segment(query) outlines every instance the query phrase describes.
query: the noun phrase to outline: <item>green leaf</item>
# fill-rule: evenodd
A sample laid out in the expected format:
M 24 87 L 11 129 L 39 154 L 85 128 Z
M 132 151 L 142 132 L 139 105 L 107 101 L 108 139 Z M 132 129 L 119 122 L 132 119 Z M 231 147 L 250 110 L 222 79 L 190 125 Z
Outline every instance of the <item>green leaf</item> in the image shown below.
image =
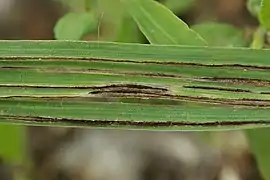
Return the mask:
M 98 15 L 99 23 L 101 30 L 102 28 L 102 32 L 101 34 L 97 34 L 99 40 L 104 41 L 113 41 L 117 40 L 120 31 L 124 28 L 125 28 L 123 23 L 122 25 L 122 21 L 125 16 L 128 16 L 125 14 L 129 14 L 125 11 L 123 4 L 119 1 L 121 0 L 95 0 L 93 3 L 93 9 Z M 131 24 L 127 24 L 127 28 L 129 28 Z M 119 37 L 119 41 L 121 41 L 120 39 Z M 129 34 L 129 32 L 126 33 Z
M 23 158 L 23 153 L 24 127 L 22 126 L 17 126 L 9 124 L 0 124 L 0 145 L 1 143 L 0 152 L 0 156 L 4 157 L 5 160 L 10 161 L 14 163 L 18 163 L 22 162 Z
M 265 41 L 265 35 L 266 33 L 264 29 L 263 28 L 259 28 L 254 32 L 253 36 L 252 45 L 251 43 L 251 48 L 256 49 L 262 49 L 264 47 Z
M 141 41 L 142 37 L 142 35 L 139 30 L 137 26 L 137 25 L 132 18 L 133 17 L 128 16 L 124 16 L 123 18 L 122 16 L 122 22 L 118 24 L 117 34 L 115 40 L 115 42 L 121 42 L 134 43 L 138 43 Z
M 270 128 L 262 128 L 258 129 L 251 129 L 246 131 L 247 137 L 248 137 L 251 149 L 255 156 L 260 170 L 265 180 L 269 180 L 270 178 L 270 168 L 269 170 L 270 164 L 270 158 L 269 154 L 270 150 L 269 142 L 270 136 Z
M 0 121 L 10 123 L 37 124 L 69 126 L 89 126 L 118 128 L 177 129 L 189 129 L 196 130 L 228 128 L 255 128 L 269 125 L 270 106 L 269 71 L 265 70 L 270 67 L 269 56 L 270 50 L 253 50 L 245 48 L 228 48 L 152 45 L 113 43 L 89 42 L 57 41 L 0 41 Z
M 71 12 L 62 17 L 57 23 L 54 29 L 55 38 L 59 40 L 78 40 L 82 39 L 85 35 L 89 34 L 96 29 L 98 24 L 97 20 L 94 15 L 94 14 L 88 12 L 84 12 L 78 13 Z
M 188 25 L 181 20 L 176 16 L 168 9 L 163 5 L 155 1 L 151 0 L 121 0 L 126 5 L 127 9 L 137 23 L 141 31 L 152 44 L 175 44 L 190 45 L 194 45 L 205 46 L 206 42 L 202 38 L 202 37 L 188 27 Z
M 261 24 L 265 29 L 269 30 L 270 28 L 270 0 L 262 0 L 261 3 L 261 10 L 259 14 L 259 19 Z
M 247 45 L 247 42 L 245 41 L 243 32 L 241 30 L 234 27 L 228 24 L 218 23 L 203 23 L 201 24 L 197 24 L 191 27 L 194 30 L 200 34 L 208 43 L 208 45 L 213 46 L 218 46 L 237 47 L 242 47 Z
M 258 17 L 259 14 L 261 9 L 261 1 L 263 0 L 247 0 L 247 8 L 251 14 L 252 15 L 255 17 Z
M 192 5 L 194 5 L 195 0 L 165 0 L 163 4 L 168 8 L 174 12 L 179 13 L 177 14 L 181 13 L 180 14 L 184 13 L 192 7 Z

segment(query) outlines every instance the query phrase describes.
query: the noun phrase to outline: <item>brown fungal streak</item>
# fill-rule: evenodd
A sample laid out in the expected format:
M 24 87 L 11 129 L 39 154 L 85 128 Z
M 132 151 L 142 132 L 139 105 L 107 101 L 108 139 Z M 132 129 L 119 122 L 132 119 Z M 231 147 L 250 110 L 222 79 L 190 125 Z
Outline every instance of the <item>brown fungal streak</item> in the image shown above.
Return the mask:
M 5 99 L 28 98 L 32 98 L 33 100 L 56 101 L 64 99 L 68 101 L 73 101 L 77 100 L 82 101 L 109 102 L 114 102 L 115 99 L 117 102 L 130 99 L 134 101 L 124 102 L 128 103 L 138 103 L 134 100 L 143 100 L 146 102 L 141 102 L 139 103 L 154 105 L 158 105 L 152 102 L 154 100 L 170 100 L 175 103 L 166 105 L 173 105 L 178 102 L 193 102 L 206 104 L 211 105 L 220 105 L 238 107 L 242 107 L 259 108 L 257 107 L 266 108 L 270 108 L 270 100 L 264 100 L 247 98 L 231 99 L 220 98 L 200 97 L 174 95 L 163 93 L 151 92 L 135 90 L 134 91 L 130 90 L 125 91 L 121 90 L 114 90 L 112 91 L 94 91 L 93 96 L 76 96 L 78 95 L 72 96 L 26 96 L 28 95 L 20 96 L 6 96 L 1 98 Z
M 32 69 L 30 67 L 24 66 L 0 66 L 0 69 L 19 69 L 17 70 L 24 69 Z
M 123 89 L 130 90 L 128 89 L 141 90 L 152 90 L 154 91 L 165 92 L 169 90 L 166 88 L 156 87 L 144 85 L 134 84 L 115 84 L 100 86 L 59 86 L 41 85 L 24 85 L 0 84 L 0 87 L 26 88 L 45 88 L 62 89 L 86 89 L 100 91 L 110 91 Z
M 270 96 L 270 92 L 260 92 L 260 94 L 267 94 L 268 95 L 269 94 Z
M 81 61 L 96 61 L 103 62 L 101 61 L 108 62 L 119 62 L 124 63 L 122 62 L 131 63 L 138 63 L 153 64 L 172 65 L 185 65 L 203 67 L 224 67 L 241 69 L 258 70 L 269 70 L 270 66 L 247 65 L 237 64 L 209 64 L 195 63 L 189 62 L 163 61 L 143 60 L 122 59 L 107 59 L 103 58 L 83 57 L 64 57 L 58 56 L 60 57 L 50 56 L 2 56 L 4 57 L 0 57 L 0 60 L 22 60 L 26 59 L 33 60 L 50 60 L 54 61 L 55 60 L 69 60 L 74 61 L 72 60 Z
M 49 61 L 62 60 L 62 59 L 69 60 L 83 61 L 102 62 L 124 63 L 143 64 L 158 64 L 162 65 L 187 66 L 191 66 L 201 68 L 199 67 L 204 67 L 215 68 L 219 67 L 234 69 L 240 69 L 259 70 L 268 71 L 270 70 L 270 66 L 252 66 L 248 65 L 228 64 L 202 64 L 198 63 L 176 62 L 149 61 L 145 60 L 140 61 L 132 60 L 124 60 L 108 59 L 86 58 L 59 57 L 39 57 L 41 58 L 35 57 L 5 57 L 5 61 L 16 59 L 40 59 Z M 80 69 L 64 68 L 49 68 L 43 67 L 39 69 L 46 72 L 63 73 L 85 73 L 114 74 L 132 76 L 134 75 L 151 77 L 172 78 L 184 78 L 182 75 L 166 73 L 153 73 L 149 72 L 149 73 L 130 72 L 100 69 L 94 69 L 84 68 Z M 265 79 L 241 78 L 233 77 L 229 78 L 225 77 L 203 77 L 198 76 L 198 77 L 195 76 L 190 79 L 197 81 L 205 80 L 223 83 L 242 85 L 266 86 L 270 86 L 270 81 Z M 32 69 L 36 70 L 36 67 L 22 66 L 0 66 L 0 69 Z
M 239 92 L 252 93 L 252 91 L 248 90 L 241 89 L 231 88 L 226 88 L 216 87 L 200 86 L 182 86 L 185 88 L 197 89 L 210 90 L 226 91 L 233 92 Z
M 0 115 L 2 118 L 16 121 L 24 123 L 30 123 L 28 122 L 35 123 L 60 123 L 68 125 L 81 126 L 99 127 L 110 126 L 120 126 L 143 127 L 179 127 L 198 126 L 205 127 L 228 126 L 237 126 L 260 125 L 270 125 L 270 118 L 269 121 L 265 120 L 251 121 L 217 121 L 201 122 L 197 122 L 175 121 L 161 121 L 157 122 L 149 121 L 142 121 L 120 120 L 100 120 L 80 119 L 58 118 L 43 117 L 37 116 L 20 116 L 4 115 Z
M 270 107 L 270 100 L 265 100 L 246 98 L 247 99 L 242 98 L 234 99 L 216 98 L 204 97 L 198 97 L 179 95 L 171 94 L 170 90 L 166 88 L 162 88 L 142 85 L 128 84 L 111 84 L 113 85 L 102 86 L 93 88 L 93 91 L 89 92 L 89 94 L 97 95 L 101 95 L 106 97 L 125 98 L 131 97 L 132 98 L 154 98 L 167 99 L 179 101 L 189 101 L 201 103 L 218 104 L 233 106 L 239 106 L 262 107 Z M 231 89 L 211 87 L 183 86 L 185 88 L 199 88 L 209 90 L 231 91 L 236 92 L 251 92 L 251 91 L 239 89 Z
M 113 93 L 117 93 L 122 94 L 120 93 L 127 94 L 158 94 L 162 95 L 163 93 L 168 92 L 168 89 L 164 88 L 150 86 L 135 84 L 111 84 L 113 85 L 108 85 L 96 87 L 92 87 L 93 91 L 89 92 L 89 94 L 96 94 Z
M 234 78 L 218 77 L 204 77 L 200 79 L 202 79 L 209 80 L 217 82 L 226 83 L 241 85 L 245 85 L 249 84 L 247 85 L 264 86 L 269 87 L 270 85 L 270 81 L 266 80 L 256 79 L 240 78 Z

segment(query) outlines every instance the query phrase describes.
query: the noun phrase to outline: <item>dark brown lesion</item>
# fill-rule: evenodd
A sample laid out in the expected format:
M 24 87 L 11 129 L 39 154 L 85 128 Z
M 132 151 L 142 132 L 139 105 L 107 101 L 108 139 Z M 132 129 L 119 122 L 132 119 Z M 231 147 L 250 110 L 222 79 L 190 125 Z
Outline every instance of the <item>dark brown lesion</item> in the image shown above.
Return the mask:
M 218 77 L 204 77 L 199 79 L 212 81 L 215 82 L 226 83 L 240 85 L 248 85 L 264 87 L 269 87 L 270 85 L 270 81 L 268 80 L 257 79 L 241 78 L 234 78 Z
M 227 88 L 217 87 L 201 86 L 182 86 L 185 88 L 191 89 L 195 89 L 210 90 L 224 91 L 233 92 L 241 92 L 248 93 L 252 93 L 252 91 L 243 89 L 235 88 Z
M 88 94 L 127 94 L 125 95 L 132 94 L 143 94 L 148 95 L 146 94 L 153 95 L 161 95 L 166 93 L 169 92 L 169 89 L 165 88 L 151 86 L 135 84 L 111 84 L 113 85 L 108 85 L 96 87 L 91 88 L 94 89 Z
M 250 70 L 269 70 L 270 66 L 266 66 L 242 64 L 233 64 L 229 63 L 219 64 L 205 64 L 201 63 L 185 62 L 181 61 L 181 58 L 179 58 L 179 61 L 160 61 L 146 60 L 126 59 L 115 59 L 103 58 L 83 57 L 78 57 L 50 56 L 0 56 L 0 60 L 34 60 L 38 59 L 41 60 L 56 61 L 61 60 L 80 61 L 99 62 L 103 62 L 124 63 L 145 64 L 171 65 L 178 66 L 191 66 L 199 68 L 200 67 L 221 68 L 245 69 Z
M 238 106 L 261 107 L 270 107 L 270 100 L 265 99 L 247 98 L 236 98 L 232 99 L 224 98 L 213 97 L 195 96 L 190 96 L 182 95 L 180 91 L 179 94 L 174 94 L 170 88 L 158 87 L 136 84 L 113 84 L 109 85 L 92 87 L 90 92 L 88 94 L 98 97 L 100 96 L 104 97 L 117 98 L 136 98 L 143 99 L 141 98 L 156 99 L 165 99 L 177 101 L 185 101 L 203 103 L 214 104 L 218 104 L 230 106 Z M 252 91 L 248 90 L 232 88 L 222 88 L 207 86 L 183 86 L 183 88 L 188 88 L 208 90 L 225 91 L 233 92 L 238 93 L 253 93 Z

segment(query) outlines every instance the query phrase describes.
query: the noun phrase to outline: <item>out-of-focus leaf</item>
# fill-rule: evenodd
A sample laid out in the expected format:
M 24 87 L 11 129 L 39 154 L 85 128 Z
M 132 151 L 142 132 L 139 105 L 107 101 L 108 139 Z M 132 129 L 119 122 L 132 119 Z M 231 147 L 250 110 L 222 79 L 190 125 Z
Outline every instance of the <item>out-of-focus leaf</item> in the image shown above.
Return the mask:
M 21 162 L 23 157 L 23 146 L 22 146 L 24 138 L 24 130 L 23 132 L 24 127 L 22 126 L 5 124 L 1 124 L 0 127 L 0 156 L 2 156 L 5 160 L 15 162 Z
M 203 24 L 198 24 L 191 27 L 194 30 L 198 33 L 207 41 L 208 45 L 213 46 L 224 46 L 231 47 L 236 46 L 240 47 L 248 45 L 246 41 L 245 41 L 243 32 L 239 29 L 228 24 L 218 23 L 201 23 Z
M 265 33 L 266 33 L 264 29 L 260 28 L 259 28 L 254 32 L 253 36 L 252 45 L 251 43 L 251 48 L 256 49 L 262 49 L 264 47 L 265 39 Z
M 269 30 L 270 28 L 270 0 L 262 0 L 260 14 L 259 12 L 259 17 L 260 23 L 265 29 Z
M 251 149 L 255 156 L 260 170 L 265 180 L 270 180 L 270 154 L 269 156 L 270 148 L 270 128 L 261 128 L 257 129 L 250 129 L 246 131 L 246 133 L 250 143 Z
M 92 0 L 92 2 L 93 8 L 97 15 L 99 20 L 99 27 L 98 27 L 101 32 L 102 33 L 98 32 L 97 37 L 98 35 L 98 40 L 105 41 L 114 41 L 116 40 L 118 35 L 119 35 L 119 28 L 121 25 L 123 19 L 126 15 L 127 13 L 123 5 L 120 1 L 121 0 Z
M 108 24 L 103 27 L 103 32 L 104 39 L 117 42 L 140 42 L 141 33 L 132 17 L 126 12 L 122 3 L 118 0 L 110 1 L 112 0 L 99 0 L 94 3 L 96 9 L 101 15 L 100 21 L 101 21 Z
M 261 1 L 263 0 L 248 0 L 247 3 L 247 8 L 252 15 L 256 17 L 258 16 L 261 8 Z
M 176 16 L 167 8 L 163 5 L 155 1 L 151 0 L 121 0 L 126 5 L 127 9 L 137 23 L 141 31 L 152 44 L 175 44 L 190 45 L 194 45 L 205 46 L 206 43 L 201 36 L 194 31 L 189 28 L 188 25 L 181 20 Z
M 165 0 L 165 2 L 163 4 L 168 8 L 174 12 L 178 14 L 180 14 L 184 13 L 190 8 L 191 8 L 195 1 L 196 0 Z
M 90 33 L 96 29 L 98 24 L 98 20 L 95 17 L 93 13 L 86 12 L 76 13 L 72 12 L 63 16 L 57 23 L 54 29 L 55 38 L 59 40 L 79 40 L 83 38 L 83 36 L 84 36 Z
M 138 28 L 136 23 L 135 22 L 132 18 L 133 17 L 128 16 L 124 16 L 122 19 L 122 21 L 119 25 L 117 30 L 117 34 L 116 37 L 115 42 L 122 42 L 133 43 L 137 43 L 141 42 L 142 36 Z

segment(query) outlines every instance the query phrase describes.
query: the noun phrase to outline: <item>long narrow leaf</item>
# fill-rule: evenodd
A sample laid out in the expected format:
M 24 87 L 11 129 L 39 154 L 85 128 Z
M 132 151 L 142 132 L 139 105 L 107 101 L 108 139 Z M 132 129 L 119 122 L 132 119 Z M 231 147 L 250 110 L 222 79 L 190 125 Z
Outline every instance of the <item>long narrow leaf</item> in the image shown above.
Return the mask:
M 206 43 L 201 36 L 194 31 L 190 29 L 186 23 L 179 19 L 167 8 L 163 5 L 153 0 L 122 0 L 126 6 L 128 10 L 133 17 L 136 22 L 143 33 L 152 44 L 173 44 L 178 45 L 176 44 L 189 45 L 201 45 L 205 47 Z
M 56 123 L 61 125 L 106 126 L 116 127 L 143 128 L 182 129 L 229 128 L 260 127 L 269 123 L 270 95 L 270 78 L 269 73 L 270 63 L 267 58 L 270 54 L 269 50 L 232 49 L 218 48 L 127 44 L 88 42 L 54 41 L 0 41 L 0 116 L 3 121 L 11 123 L 36 123 L 41 124 Z
M 269 30 L 270 28 L 270 0 L 261 0 L 261 9 L 259 14 L 259 18 L 261 25 L 265 28 Z

